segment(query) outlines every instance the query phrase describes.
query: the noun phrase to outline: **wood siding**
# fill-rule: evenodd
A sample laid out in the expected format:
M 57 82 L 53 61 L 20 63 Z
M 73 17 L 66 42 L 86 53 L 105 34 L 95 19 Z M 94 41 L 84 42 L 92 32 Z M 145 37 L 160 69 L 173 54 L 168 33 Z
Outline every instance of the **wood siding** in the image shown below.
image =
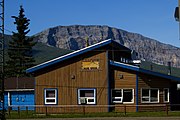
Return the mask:
M 107 68 L 106 52 L 101 51 L 94 51 L 81 56 L 79 56 L 75 58 L 61 62 L 61 64 L 56 64 L 55 66 L 51 66 L 47 68 L 42 71 L 39 71 L 36 75 L 36 84 L 35 89 L 36 101 L 36 105 L 44 105 L 44 89 L 47 88 L 57 88 L 58 90 L 58 105 L 77 105 L 78 103 L 78 97 L 77 92 L 79 88 L 95 88 L 96 90 L 96 104 L 99 105 L 106 105 L 108 104 L 107 87 L 107 82 L 108 84 L 106 72 L 107 74 Z M 94 109 L 93 107 L 89 108 L 87 107 L 84 109 L 83 107 L 65 107 L 67 108 L 57 107 L 50 105 L 53 107 L 48 107 L 48 109 L 42 108 L 38 108 L 37 107 L 36 112 L 41 113 L 45 113 L 47 109 L 49 113 L 58 113 L 77 112 L 81 112 L 85 110 L 85 112 L 106 112 L 108 111 L 107 107 L 105 108 L 98 108 Z M 94 59 L 99 60 L 100 69 L 87 70 L 83 70 L 82 67 L 82 61 L 88 60 L 92 60 Z
M 149 75 L 140 73 L 138 75 L 138 100 L 137 102 L 136 99 L 136 81 L 137 77 L 136 72 L 130 71 L 132 70 L 127 70 L 119 68 L 115 68 L 115 66 L 111 71 L 111 77 L 113 82 L 111 85 L 112 89 L 121 89 L 130 88 L 134 89 L 134 103 L 124 104 L 114 104 L 117 105 L 127 105 L 126 110 L 128 112 L 135 112 L 136 110 L 136 104 L 138 101 L 139 108 L 138 106 L 138 111 L 161 111 L 166 109 L 166 104 L 169 104 L 169 102 L 164 102 L 164 88 L 169 88 L 169 94 L 172 83 L 170 80 L 161 78 L 156 76 Z M 141 89 L 144 88 L 155 88 L 159 89 L 159 103 L 142 103 L 141 100 Z M 121 107 L 114 107 L 116 108 L 112 109 L 118 112 L 123 112 L 125 108 Z M 121 75 L 123 75 L 123 78 L 120 78 Z M 170 99 L 171 97 L 171 93 L 169 97 Z
M 165 102 L 164 101 L 164 88 L 169 88 L 169 92 L 170 91 L 171 83 L 171 81 L 167 79 L 161 78 L 156 76 L 152 76 L 144 74 L 139 74 L 138 87 L 139 87 L 138 94 L 139 98 L 138 96 L 138 104 L 140 105 L 144 105 L 139 107 L 139 111 L 160 111 L 165 110 L 165 103 L 166 104 L 170 104 Z M 159 89 L 159 103 L 142 103 L 141 100 L 141 89 L 144 88 L 155 88 Z M 144 106 L 146 105 L 150 105 L 148 106 Z M 163 104 L 164 106 L 162 106 Z
M 114 78 L 114 87 L 112 84 L 112 90 L 113 88 L 116 89 L 133 89 L 134 91 L 134 101 L 133 103 L 129 103 L 115 104 L 116 105 L 135 105 L 136 103 L 136 93 L 135 95 L 136 91 L 136 73 L 128 70 L 118 68 L 114 68 L 112 75 L 113 75 L 112 78 Z M 132 107 L 127 107 L 126 110 L 128 112 L 134 112 L 136 111 L 136 107 L 134 106 Z M 115 109 L 114 110 L 118 112 L 122 112 L 124 111 L 124 107 L 115 107 Z M 121 74 L 123 77 L 124 78 L 120 78 Z

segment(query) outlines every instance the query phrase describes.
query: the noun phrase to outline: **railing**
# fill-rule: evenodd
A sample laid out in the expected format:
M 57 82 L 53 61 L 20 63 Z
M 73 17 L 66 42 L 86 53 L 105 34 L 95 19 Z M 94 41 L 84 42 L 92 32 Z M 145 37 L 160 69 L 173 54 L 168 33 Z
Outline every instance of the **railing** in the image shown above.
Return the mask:
M 101 113 L 105 113 L 109 111 L 110 108 L 112 112 L 110 113 L 120 113 L 124 115 L 126 115 L 131 112 L 135 112 L 138 110 L 142 112 L 149 112 L 147 111 L 155 112 L 160 111 L 164 113 L 164 114 L 168 116 L 171 111 L 171 107 L 180 107 L 180 104 L 168 105 L 170 104 L 161 104 L 157 105 L 64 105 L 48 106 L 42 105 L 16 106 L 12 106 L 8 107 L 7 112 L 8 119 L 12 117 L 10 116 L 15 114 L 20 118 L 23 113 L 27 118 L 30 114 L 37 115 L 42 115 L 47 116 L 53 114 L 78 114 L 85 115 L 91 113 L 96 113 L 97 111 L 96 112 L 97 109 L 100 111 L 97 112 Z M 94 109 L 95 111 L 93 111 Z

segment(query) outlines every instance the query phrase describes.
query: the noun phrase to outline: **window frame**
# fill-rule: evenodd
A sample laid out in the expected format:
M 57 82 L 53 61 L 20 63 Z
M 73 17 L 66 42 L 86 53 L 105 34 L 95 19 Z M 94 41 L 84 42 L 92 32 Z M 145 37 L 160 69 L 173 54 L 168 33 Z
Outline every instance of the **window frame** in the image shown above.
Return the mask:
M 116 89 L 111 89 L 111 101 L 112 103 L 116 103 L 129 104 L 133 104 L 134 102 L 134 95 L 135 97 L 134 92 L 134 88 L 114 88 Z M 123 102 L 123 98 L 124 94 L 123 96 L 124 93 L 124 90 L 132 90 L 132 101 L 130 102 Z M 113 97 L 112 94 L 113 90 L 121 90 L 121 95 L 122 97 Z M 118 98 L 116 99 L 122 98 L 122 102 L 113 102 L 113 98 Z
M 77 104 L 80 105 L 96 105 L 96 96 L 97 92 L 96 94 L 96 88 L 78 88 L 77 91 Z M 91 97 L 80 97 L 80 91 L 83 90 L 93 90 L 94 92 L 93 96 L 94 95 L 95 96 Z M 94 99 L 94 102 L 87 102 L 86 104 L 82 104 L 81 102 L 81 98 L 88 99 Z
M 124 90 L 128 90 L 131 89 L 132 91 L 132 101 L 130 102 L 122 102 L 125 104 L 130 104 L 134 103 L 134 89 L 132 88 L 123 88 L 122 92 L 123 90 L 122 94 L 124 97 Z
M 164 88 L 163 91 L 163 99 L 164 103 L 169 103 L 169 99 L 170 98 L 169 95 L 169 88 Z M 167 98 L 168 100 L 166 101 L 165 102 L 165 97 L 166 93 L 165 95 L 165 90 L 168 90 L 167 94 Z
M 159 91 L 160 93 L 159 88 L 141 88 L 141 99 L 141 103 L 159 103 L 159 98 L 160 100 L 159 96 L 160 95 Z M 151 90 L 158 90 L 157 93 L 158 93 L 157 98 L 158 100 L 154 102 L 151 101 L 151 97 L 152 99 L 151 94 Z M 149 96 L 148 96 L 143 97 L 142 94 L 143 89 L 144 90 L 148 90 L 149 94 Z M 149 98 L 149 101 L 143 101 L 142 99 L 145 98 Z
M 111 89 L 111 102 L 114 103 L 122 103 L 123 101 L 123 92 L 122 94 L 123 90 L 121 89 L 116 89 L 118 88 L 114 89 Z M 113 95 L 113 91 L 117 91 L 117 90 L 121 91 L 121 97 L 117 96 L 119 97 L 114 97 Z M 115 101 L 112 99 L 121 99 L 121 101 Z
M 44 88 L 44 104 L 47 105 L 57 105 L 58 103 L 58 89 L 56 88 Z M 55 91 L 55 97 L 46 98 L 47 91 Z M 55 102 L 47 102 L 47 100 L 55 100 Z

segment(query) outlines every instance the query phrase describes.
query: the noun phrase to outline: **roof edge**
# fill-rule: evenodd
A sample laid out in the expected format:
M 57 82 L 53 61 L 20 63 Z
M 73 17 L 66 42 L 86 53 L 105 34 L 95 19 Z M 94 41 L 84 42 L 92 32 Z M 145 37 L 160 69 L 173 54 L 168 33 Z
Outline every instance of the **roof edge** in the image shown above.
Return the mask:
M 114 42 L 115 42 L 120 45 L 123 46 L 122 44 L 116 42 L 115 40 L 108 39 L 103 41 L 102 41 L 87 47 L 81 49 L 70 53 L 68 54 L 66 54 L 62 56 L 56 58 L 40 64 L 27 69 L 26 72 L 27 73 L 31 73 L 33 72 L 41 69 L 54 64 L 65 60 L 73 57 L 84 53 L 95 49 L 111 43 Z M 128 49 L 130 50 L 129 47 Z
M 6 89 L 5 91 L 9 92 L 8 91 L 10 92 L 11 91 L 34 91 L 34 89 Z
M 131 70 L 138 72 L 144 73 L 156 76 L 168 79 L 178 81 L 180 82 L 180 78 L 178 77 L 173 76 L 164 74 L 162 73 L 152 71 L 148 70 L 135 66 L 131 65 L 118 62 L 114 61 L 110 61 L 110 65 L 111 65 L 123 68 Z

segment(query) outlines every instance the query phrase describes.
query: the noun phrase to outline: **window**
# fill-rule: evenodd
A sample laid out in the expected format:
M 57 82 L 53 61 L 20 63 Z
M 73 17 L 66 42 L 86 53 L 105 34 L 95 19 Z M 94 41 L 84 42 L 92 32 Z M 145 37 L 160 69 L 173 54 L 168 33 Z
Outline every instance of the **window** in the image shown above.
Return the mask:
M 96 104 L 96 89 L 78 89 L 78 104 L 83 104 L 81 105 L 86 104 Z
M 115 103 L 134 103 L 134 89 L 113 89 L 112 92 L 112 102 Z
M 112 89 L 112 102 L 115 103 L 122 103 L 123 98 L 122 97 L 122 89 L 116 90 L 118 89 L 114 89 L 113 91 Z
M 159 101 L 159 89 L 142 89 L 141 92 L 141 102 L 144 103 L 158 103 Z
M 45 98 L 44 96 L 45 100 L 45 104 L 57 104 L 57 89 L 44 89 L 44 94 Z
M 143 89 L 142 92 L 142 96 L 141 99 L 142 97 L 142 102 L 149 102 L 150 100 L 149 89 Z
M 169 102 L 169 90 L 170 89 L 166 88 L 164 90 L 164 102 Z
M 133 89 L 123 89 L 123 102 L 126 103 L 134 103 L 134 100 L 133 95 L 134 97 Z

